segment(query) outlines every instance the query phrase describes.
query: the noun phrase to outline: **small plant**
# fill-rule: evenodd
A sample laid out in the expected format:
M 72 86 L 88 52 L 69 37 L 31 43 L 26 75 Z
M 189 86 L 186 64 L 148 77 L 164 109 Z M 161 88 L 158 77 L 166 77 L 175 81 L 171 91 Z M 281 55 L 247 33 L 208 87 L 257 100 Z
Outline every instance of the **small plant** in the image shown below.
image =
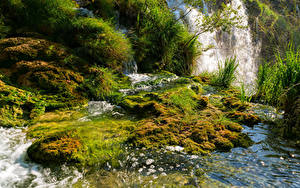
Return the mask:
M 242 103 L 249 102 L 250 102 L 252 98 L 252 94 L 250 93 L 251 94 L 247 94 L 247 91 L 246 91 L 244 83 L 241 83 L 240 92 L 240 99 Z
M 213 76 L 212 83 L 213 85 L 218 86 L 224 88 L 229 88 L 232 83 L 236 78 L 235 76 L 235 72 L 238 66 L 238 61 L 237 63 L 236 57 L 230 57 L 232 58 L 227 58 L 224 63 L 224 65 L 223 67 L 221 62 L 219 62 L 219 69 L 216 75 Z

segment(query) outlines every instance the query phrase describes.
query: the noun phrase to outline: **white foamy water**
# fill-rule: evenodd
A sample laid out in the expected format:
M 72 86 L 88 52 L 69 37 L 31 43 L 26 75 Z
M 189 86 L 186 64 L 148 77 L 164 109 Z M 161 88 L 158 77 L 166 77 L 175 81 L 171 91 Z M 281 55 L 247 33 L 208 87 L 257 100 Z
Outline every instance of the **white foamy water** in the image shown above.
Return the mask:
M 247 86 L 255 84 L 256 75 L 258 70 L 258 60 L 261 48 L 261 43 L 254 44 L 252 40 L 250 28 L 248 26 L 248 18 L 245 6 L 244 5 L 241 0 L 232 0 L 231 3 L 232 8 L 238 10 L 238 16 L 242 17 L 241 25 L 247 27 L 242 29 L 233 27 L 231 33 L 221 32 L 223 31 L 206 32 L 200 35 L 198 39 L 202 44 L 204 49 L 210 46 L 214 46 L 213 47 L 204 52 L 199 58 L 196 66 L 193 73 L 195 75 L 199 74 L 203 72 L 213 72 L 218 70 L 218 66 L 219 62 L 223 61 L 227 58 L 235 56 L 239 62 L 239 65 L 237 69 L 237 74 L 238 82 L 242 82 Z M 200 25 L 202 20 L 203 14 L 196 9 L 192 9 L 190 13 L 185 18 L 191 28 L 191 32 L 200 32 L 198 25 Z M 209 15 L 213 13 L 208 12 Z
M 27 140 L 24 132 L 19 128 L 4 128 L 0 127 L 0 188 L 21 187 L 69 187 L 83 177 L 78 171 L 72 170 L 65 166 L 60 167 L 60 172 L 68 174 L 65 178 L 61 176 L 61 179 L 58 179 L 49 168 L 44 168 L 40 165 L 32 162 L 27 158 L 26 152 L 27 148 L 31 145 L 31 141 Z

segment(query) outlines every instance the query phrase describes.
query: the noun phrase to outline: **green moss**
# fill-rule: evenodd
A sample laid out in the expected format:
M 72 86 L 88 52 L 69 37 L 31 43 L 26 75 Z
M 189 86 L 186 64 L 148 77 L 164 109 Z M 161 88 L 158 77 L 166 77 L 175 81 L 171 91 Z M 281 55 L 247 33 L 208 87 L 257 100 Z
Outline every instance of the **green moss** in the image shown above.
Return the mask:
M 15 126 L 22 126 L 28 123 L 27 121 L 40 115 L 44 113 L 45 107 L 45 103 L 41 99 L 41 97 L 30 92 L 16 88 L 12 86 L 6 84 L 0 80 L 0 126 L 4 126 L 8 127 Z
M 151 101 L 156 103 L 156 109 L 159 109 L 160 113 L 159 115 L 151 118 L 146 118 L 140 121 L 137 127 L 133 132 L 127 141 L 129 143 L 139 147 L 163 147 L 167 145 L 179 145 L 185 147 L 185 151 L 192 153 L 199 153 L 206 154 L 214 150 L 227 151 L 234 147 L 247 147 L 252 144 L 251 140 L 248 136 L 241 133 L 242 126 L 226 118 L 227 113 L 220 110 L 215 106 L 211 104 L 209 98 L 197 94 L 191 89 L 184 87 L 176 87 L 155 95 L 157 97 L 148 98 L 142 95 L 127 97 L 133 99 L 137 103 L 130 103 L 129 105 L 137 105 L 142 104 L 146 101 Z M 219 96 L 219 99 L 221 103 L 222 96 Z M 222 109 L 225 106 L 221 105 Z
M 28 129 L 27 134 L 29 138 L 37 138 L 37 139 L 28 150 L 28 154 L 31 159 L 37 162 L 45 164 L 52 163 L 56 164 L 64 162 L 76 163 L 80 166 L 93 166 L 97 165 L 101 166 L 108 162 L 115 165 L 117 168 L 118 160 L 124 151 L 122 145 L 133 128 L 135 124 L 134 122 L 124 119 L 115 120 L 111 119 L 102 119 L 91 122 L 68 121 L 50 122 L 43 122 L 35 124 Z
M 234 110 L 243 111 L 245 110 L 250 106 L 246 103 L 244 103 L 237 98 L 235 97 L 225 97 L 220 101 L 222 101 L 224 106 L 230 110 Z

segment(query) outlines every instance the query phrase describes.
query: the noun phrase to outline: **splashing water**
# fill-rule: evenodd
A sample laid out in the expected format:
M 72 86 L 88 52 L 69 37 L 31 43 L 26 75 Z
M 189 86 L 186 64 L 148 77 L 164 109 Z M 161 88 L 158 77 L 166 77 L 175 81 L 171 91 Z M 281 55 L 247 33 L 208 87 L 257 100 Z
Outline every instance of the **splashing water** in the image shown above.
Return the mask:
M 37 164 L 30 161 L 27 157 L 26 152 L 27 148 L 31 145 L 31 141 L 27 141 L 25 134 L 22 129 L 16 128 L 4 128 L 0 127 L 0 188 L 15 187 L 69 187 L 73 184 L 77 182 L 83 176 L 76 169 L 69 168 L 64 165 L 58 169 L 59 173 L 58 174 L 54 171 L 48 168 L 44 168 Z
M 236 56 L 239 63 L 237 70 L 237 82 L 243 82 L 247 86 L 253 85 L 255 81 L 258 69 L 257 65 L 261 47 L 261 43 L 254 44 L 252 40 L 250 28 L 248 28 L 248 18 L 245 7 L 241 0 L 232 0 L 231 3 L 232 8 L 238 10 L 238 16 L 242 16 L 241 26 L 247 27 L 242 29 L 233 27 L 231 33 L 221 32 L 223 31 L 206 32 L 200 35 L 198 39 L 202 44 L 205 49 L 210 46 L 214 46 L 213 47 L 203 52 L 197 61 L 197 63 L 193 73 L 195 75 L 199 74 L 203 72 L 213 72 L 218 70 L 218 66 L 219 62 L 224 61 L 226 58 Z M 186 20 L 190 27 L 192 32 L 196 32 L 200 29 L 197 26 L 203 17 L 203 13 L 199 12 L 198 10 L 193 8 L 190 13 L 186 16 Z

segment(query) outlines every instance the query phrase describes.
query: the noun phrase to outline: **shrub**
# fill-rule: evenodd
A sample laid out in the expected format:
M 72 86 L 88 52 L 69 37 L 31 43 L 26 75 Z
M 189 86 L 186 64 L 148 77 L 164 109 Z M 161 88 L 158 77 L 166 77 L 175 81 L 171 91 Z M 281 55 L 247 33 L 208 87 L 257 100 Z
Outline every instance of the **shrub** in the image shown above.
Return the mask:
M 235 76 L 235 72 L 238 66 L 238 61 L 237 63 L 236 57 L 231 58 L 227 58 L 224 63 L 224 65 L 223 66 L 221 62 L 219 62 L 219 68 L 218 72 L 214 77 L 212 80 L 212 84 L 218 86 L 225 88 L 228 88 L 236 78 Z
M 72 47 L 78 49 L 78 55 L 83 56 L 90 59 L 91 62 L 115 68 L 120 68 L 122 63 L 129 60 L 132 54 L 131 51 L 131 47 L 129 41 L 121 34 L 115 31 L 111 25 L 101 19 L 81 17 L 77 15 L 76 4 L 71 0 L 31 0 L 21 1 L 5 0 L 7 4 L 0 4 L 0 7 L 7 7 L 11 10 L 6 13 L 15 21 L 17 25 L 21 25 L 30 29 L 50 36 L 55 40 L 62 41 Z M 13 12 L 18 12 L 14 15 L 9 15 Z

